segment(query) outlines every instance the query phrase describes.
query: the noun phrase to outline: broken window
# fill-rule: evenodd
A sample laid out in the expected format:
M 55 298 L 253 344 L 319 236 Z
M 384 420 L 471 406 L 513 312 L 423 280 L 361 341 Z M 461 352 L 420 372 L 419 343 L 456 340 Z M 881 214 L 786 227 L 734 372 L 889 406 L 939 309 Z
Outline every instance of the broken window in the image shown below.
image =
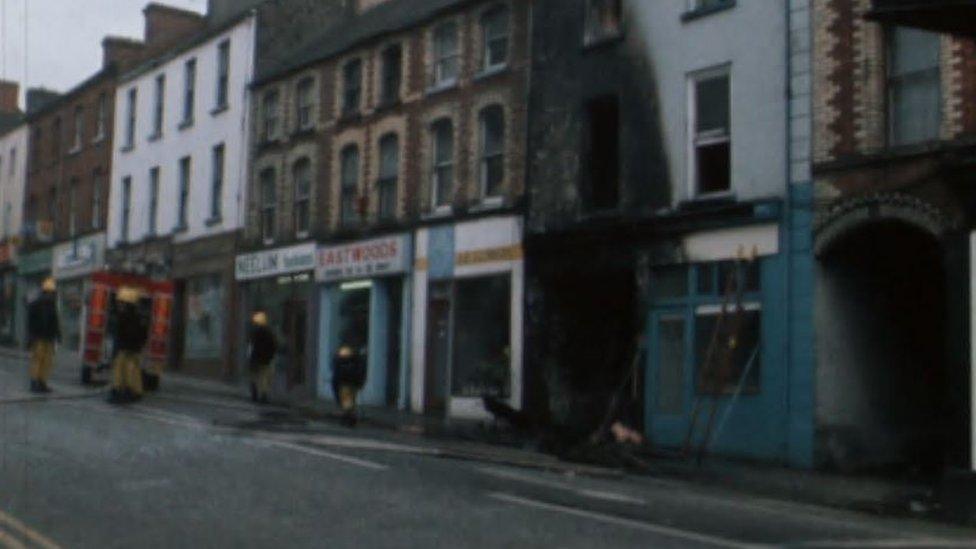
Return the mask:
M 296 237 L 303 238 L 308 235 L 310 228 L 311 165 L 310 161 L 306 157 L 295 163 L 293 169 L 294 193 L 294 217 Z
M 378 216 L 380 220 L 390 220 L 396 217 L 397 203 L 397 188 L 399 169 L 399 140 L 397 135 L 391 133 L 382 137 L 379 144 L 380 152 L 380 166 L 378 184 Z
M 731 188 L 731 144 L 730 121 L 730 79 L 727 70 L 695 76 L 692 87 L 693 97 L 693 141 L 692 145 L 693 169 L 696 195 L 705 195 L 730 192 Z
M 940 63 L 941 39 L 938 34 L 906 27 L 893 27 L 888 34 L 888 72 L 887 79 L 889 99 L 889 131 L 891 145 L 899 145 L 923 142 L 938 139 L 941 117 L 941 86 Z
M 343 225 L 351 225 L 357 218 L 357 204 L 360 169 L 360 159 L 359 148 L 355 145 L 348 145 L 341 151 L 341 202 L 340 220 Z
M 384 49 L 382 55 L 382 89 L 380 101 L 382 105 L 390 105 L 399 100 L 401 91 L 402 69 L 402 47 L 398 44 L 393 44 Z
M 617 97 L 609 96 L 591 101 L 587 107 L 588 134 L 585 141 L 586 146 L 584 178 L 587 201 L 587 208 L 591 210 L 605 210 L 617 208 L 619 199 L 619 145 L 620 141 L 619 130 L 619 111 Z
M 432 180 L 431 184 L 432 192 L 432 204 L 434 209 L 449 207 L 451 203 L 454 183 L 454 146 L 453 123 L 448 119 L 443 119 L 433 123 L 431 131 L 432 135 L 433 153 Z
M 487 11 L 482 17 L 481 22 L 484 43 L 483 64 L 483 69 L 488 70 L 502 67 L 508 62 L 509 42 L 509 13 L 506 7 L 500 6 Z
M 485 199 L 500 196 L 505 175 L 505 157 L 504 153 L 505 137 L 505 125 L 503 108 L 497 104 L 482 109 L 479 120 L 481 139 L 481 163 L 480 173 L 482 194 Z
M 261 212 L 260 223 L 261 237 L 264 242 L 269 243 L 273 241 L 275 234 L 276 212 L 276 175 L 274 169 L 269 168 L 262 171 L 260 175 L 260 204 Z
M 362 79 L 362 61 L 359 59 L 354 59 L 347 62 L 343 68 L 343 98 L 342 111 L 343 115 L 348 115 L 358 113 L 360 109 L 361 101 Z
M 434 63 L 432 79 L 433 87 L 442 87 L 454 84 L 458 79 L 460 68 L 460 46 L 458 34 L 458 25 L 452 21 L 440 25 L 434 32 L 433 38 L 434 46 Z
M 584 43 L 591 44 L 618 37 L 621 33 L 622 21 L 622 0 L 586 0 L 585 28 Z

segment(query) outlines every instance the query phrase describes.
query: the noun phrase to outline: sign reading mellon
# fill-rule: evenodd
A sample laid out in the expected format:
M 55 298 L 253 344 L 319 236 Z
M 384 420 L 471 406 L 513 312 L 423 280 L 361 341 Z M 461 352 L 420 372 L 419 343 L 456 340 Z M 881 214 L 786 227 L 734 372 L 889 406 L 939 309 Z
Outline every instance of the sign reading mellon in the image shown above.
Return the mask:
M 316 247 L 314 243 L 306 243 L 287 247 L 241 255 L 236 258 L 236 279 L 240 281 L 257 279 L 314 270 L 316 263 Z

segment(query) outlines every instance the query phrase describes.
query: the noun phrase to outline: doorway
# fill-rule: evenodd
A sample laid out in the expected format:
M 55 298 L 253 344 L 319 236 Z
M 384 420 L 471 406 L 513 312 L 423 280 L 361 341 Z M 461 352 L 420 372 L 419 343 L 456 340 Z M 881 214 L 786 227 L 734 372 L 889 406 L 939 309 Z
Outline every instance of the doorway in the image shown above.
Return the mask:
M 427 349 L 424 391 L 425 414 L 436 416 L 445 416 L 447 404 L 448 373 L 451 351 L 451 336 L 452 292 L 453 287 L 451 282 L 435 282 L 430 285 L 429 290 L 427 320 Z
M 306 381 L 307 302 L 299 299 L 292 299 L 285 302 L 283 308 L 283 333 L 287 350 L 290 358 L 287 369 L 287 385 L 289 389 L 298 386 L 304 385 Z

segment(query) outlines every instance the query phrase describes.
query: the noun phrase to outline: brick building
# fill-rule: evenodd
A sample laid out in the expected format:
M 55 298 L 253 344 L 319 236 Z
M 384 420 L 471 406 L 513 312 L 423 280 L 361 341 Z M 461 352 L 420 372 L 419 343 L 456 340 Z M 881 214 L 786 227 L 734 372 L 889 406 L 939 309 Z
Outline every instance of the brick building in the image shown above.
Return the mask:
M 19 107 L 19 86 L 16 82 L 0 81 L 0 345 L 17 345 L 22 339 L 22 334 L 18 329 L 21 312 L 18 289 L 17 256 L 22 224 L 23 198 L 26 184 L 27 128 L 23 113 Z
M 266 308 L 303 343 L 307 336 L 318 345 L 298 345 L 305 364 L 292 363 L 288 384 L 330 399 L 331 359 L 339 346 L 348 345 L 366 355 L 370 372 L 364 402 L 459 416 L 483 415 L 478 397 L 486 390 L 521 405 L 521 207 L 523 195 L 528 48 L 528 3 L 524 1 L 408 0 L 361 2 L 338 26 L 278 68 L 262 73 L 254 90 L 254 150 L 246 242 L 253 252 L 238 258 L 238 278 L 250 280 L 245 308 Z M 305 257 L 318 246 L 315 264 L 291 260 L 292 269 L 283 269 L 288 257 Z M 469 353 L 451 353 L 451 340 Z
M 818 368 L 817 383 L 818 462 L 846 468 L 900 467 L 937 475 L 943 467 L 970 464 L 972 383 L 970 282 L 972 257 L 970 243 L 976 204 L 970 178 L 976 133 L 976 51 L 971 2 L 908 2 L 893 0 L 815 0 L 815 12 L 815 213 L 814 242 L 817 259 L 816 315 Z

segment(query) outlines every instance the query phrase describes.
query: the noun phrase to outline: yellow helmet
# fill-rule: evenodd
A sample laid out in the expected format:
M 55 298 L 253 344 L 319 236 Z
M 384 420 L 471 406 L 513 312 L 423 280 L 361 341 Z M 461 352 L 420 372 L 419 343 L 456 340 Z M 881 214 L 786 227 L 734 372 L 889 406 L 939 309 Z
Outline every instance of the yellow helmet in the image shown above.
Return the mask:
M 129 287 L 121 287 L 117 293 L 117 301 L 124 303 L 137 304 L 140 298 L 140 293 L 137 288 Z
M 252 319 L 252 323 L 257 326 L 267 327 L 268 323 L 268 317 L 266 313 L 262 311 L 260 311 L 253 314 Z
M 42 285 L 42 291 L 47 292 L 52 292 L 56 291 L 56 280 L 52 277 L 48 277 L 43 280 Z

